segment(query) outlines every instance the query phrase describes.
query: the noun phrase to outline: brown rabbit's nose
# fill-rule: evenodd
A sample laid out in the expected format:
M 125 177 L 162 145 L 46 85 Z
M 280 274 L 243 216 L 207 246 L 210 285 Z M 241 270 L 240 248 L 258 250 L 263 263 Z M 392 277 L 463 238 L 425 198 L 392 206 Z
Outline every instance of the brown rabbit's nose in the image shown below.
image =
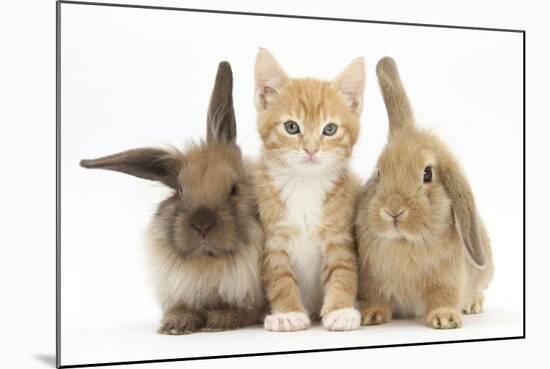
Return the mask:
M 215 213 L 209 209 L 205 207 L 198 207 L 192 214 L 190 219 L 190 223 L 193 229 L 197 231 L 202 238 L 205 238 L 206 234 L 210 230 L 215 226 L 217 221 Z

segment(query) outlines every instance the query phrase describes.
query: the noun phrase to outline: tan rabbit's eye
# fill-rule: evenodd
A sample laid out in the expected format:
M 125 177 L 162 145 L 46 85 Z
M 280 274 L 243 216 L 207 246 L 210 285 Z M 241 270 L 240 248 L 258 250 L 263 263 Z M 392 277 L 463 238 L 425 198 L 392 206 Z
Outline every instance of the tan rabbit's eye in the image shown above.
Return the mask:
M 177 192 L 178 196 L 181 196 L 183 193 L 183 186 L 179 185 L 178 184 Z
M 433 176 L 432 166 L 428 166 L 424 169 L 423 178 L 423 182 L 426 183 L 432 182 Z

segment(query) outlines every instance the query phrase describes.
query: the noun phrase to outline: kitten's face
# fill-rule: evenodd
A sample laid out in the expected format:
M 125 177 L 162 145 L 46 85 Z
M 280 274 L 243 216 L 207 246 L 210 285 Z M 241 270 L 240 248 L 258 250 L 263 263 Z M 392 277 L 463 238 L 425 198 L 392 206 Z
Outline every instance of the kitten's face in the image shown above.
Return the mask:
M 347 160 L 357 139 L 359 130 L 359 120 L 358 115 L 351 113 L 348 108 L 345 97 L 327 82 L 310 79 L 299 79 L 289 81 L 270 102 L 268 108 L 260 112 L 258 120 L 259 132 L 264 144 L 264 150 L 268 159 L 273 159 L 281 165 L 301 171 L 318 171 L 328 168 L 332 168 Z
M 356 60 L 332 82 L 322 81 L 314 79 L 289 79 L 266 49 L 260 49 L 256 64 L 256 104 L 258 111 L 258 129 L 264 145 L 264 154 L 269 162 L 283 168 L 287 168 L 298 173 L 315 173 L 344 166 L 351 153 L 359 132 L 359 117 L 361 110 L 364 81 L 364 65 L 362 59 Z

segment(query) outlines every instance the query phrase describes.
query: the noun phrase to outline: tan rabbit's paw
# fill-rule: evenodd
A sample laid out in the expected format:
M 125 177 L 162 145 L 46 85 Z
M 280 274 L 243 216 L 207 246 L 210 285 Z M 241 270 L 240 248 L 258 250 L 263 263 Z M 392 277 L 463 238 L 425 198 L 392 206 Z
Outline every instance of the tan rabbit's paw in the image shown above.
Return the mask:
M 165 317 L 161 322 L 161 326 L 157 332 L 160 334 L 169 335 L 180 335 L 189 334 L 197 331 L 204 325 L 204 321 L 202 317 L 196 314 L 188 313 L 183 313 L 179 314 L 171 314 Z
M 443 307 L 432 310 L 428 314 L 426 320 L 427 324 L 433 328 L 438 329 L 451 329 L 458 328 L 462 326 L 462 322 L 459 311 L 453 307 Z
M 483 299 L 482 295 L 480 298 L 479 296 L 474 298 L 471 302 L 467 303 L 463 309 L 463 313 L 466 314 L 478 314 L 483 312 Z
M 326 314 L 322 319 L 322 323 L 325 329 L 332 331 L 346 331 L 358 329 L 360 327 L 361 319 L 361 315 L 357 309 L 353 308 L 345 308 L 339 309 Z
M 385 323 L 389 322 L 392 318 L 392 312 L 391 308 L 377 305 L 366 309 L 361 311 L 361 325 L 376 325 Z
M 306 313 L 302 312 L 290 312 L 286 313 L 274 313 L 267 316 L 264 321 L 264 327 L 266 330 L 280 332 L 289 332 L 303 330 L 307 329 L 311 323 L 310 319 Z

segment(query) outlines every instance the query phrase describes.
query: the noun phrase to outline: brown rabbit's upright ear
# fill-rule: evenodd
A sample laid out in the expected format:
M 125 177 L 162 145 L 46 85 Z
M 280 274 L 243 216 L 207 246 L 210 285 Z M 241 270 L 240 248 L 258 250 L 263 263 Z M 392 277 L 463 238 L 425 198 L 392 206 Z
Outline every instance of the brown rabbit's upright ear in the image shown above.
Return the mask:
M 451 205 L 455 226 L 471 259 L 480 268 L 484 268 L 486 264 L 486 256 L 483 250 L 481 238 L 480 222 L 475 203 L 474 197 L 470 187 L 465 177 L 455 163 L 453 165 L 440 167 L 440 176 L 447 193 L 451 201 Z
M 232 92 L 233 84 L 233 79 L 231 67 L 228 62 L 224 61 L 219 64 L 214 87 L 212 93 L 209 105 L 207 119 L 207 142 L 220 142 L 230 144 L 236 144 L 236 122 L 233 104 Z
M 406 92 L 401 80 L 395 61 L 390 57 L 384 57 L 377 63 L 376 70 L 379 84 L 387 111 L 388 115 L 390 132 L 390 137 L 397 131 L 404 129 L 414 128 L 414 118 L 413 111 Z
M 158 181 L 163 183 L 168 186 L 175 189 L 178 187 L 178 175 L 181 164 L 175 155 L 165 150 L 152 148 L 141 148 L 139 149 L 134 149 L 95 159 L 85 159 L 80 161 L 80 165 L 85 168 L 94 169 L 103 169 L 121 172 L 141 178 Z

